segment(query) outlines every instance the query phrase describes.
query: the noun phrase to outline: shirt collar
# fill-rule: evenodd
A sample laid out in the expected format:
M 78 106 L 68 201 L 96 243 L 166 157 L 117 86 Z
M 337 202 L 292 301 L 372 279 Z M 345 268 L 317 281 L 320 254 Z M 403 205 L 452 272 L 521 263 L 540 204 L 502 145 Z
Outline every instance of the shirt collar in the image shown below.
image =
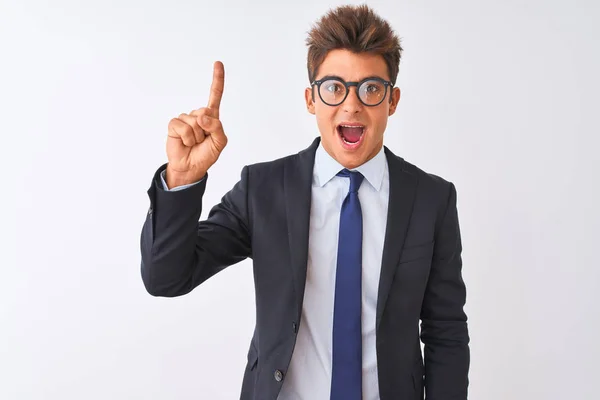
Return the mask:
M 325 150 L 320 142 L 315 155 L 315 161 L 313 173 L 313 178 L 318 186 L 322 187 L 340 172 L 344 167 Z M 351 170 L 360 172 L 374 189 L 378 192 L 381 188 L 384 175 L 386 161 L 383 145 L 377 155 L 365 163 Z

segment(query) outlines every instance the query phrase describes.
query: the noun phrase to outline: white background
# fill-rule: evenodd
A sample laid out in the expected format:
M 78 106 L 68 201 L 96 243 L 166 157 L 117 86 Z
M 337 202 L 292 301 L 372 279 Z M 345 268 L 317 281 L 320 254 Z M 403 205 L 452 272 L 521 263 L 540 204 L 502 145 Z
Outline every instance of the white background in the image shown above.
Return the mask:
M 238 179 L 243 165 L 280 157 L 305 149 L 318 133 L 315 118 L 305 110 L 303 92 L 307 84 L 305 38 L 312 23 L 338 2 L 284 1 L 0 1 L 0 166 L 2 173 L 0 223 L 0 397 L 6 399 L 238 399 L 246 355 L 254 324 L 254 294 L 249 260 L 225 270 L 188 295 L 173 299 L 155 298 L 146 293 L 140 277 L 139 236 L 149 203 L 146 192 L 156 169 L 165 161 L 166 126 L 172 117 L 206 105 L 215 59 L 224 62 L 227 80 L 220 114 L 230 143 L 211 172 L 202 217 Z M 465 1 L 389 1 L 369 2 L 399 33 L 404 50 L 398 82 L 403 95 L 397 112 L 389 121 L 384 144 L 409 161 L 452 182 L 457 186 L 472 354 L 470 400 L 596 399 L 598 395 L 600 319 L 597 303 L 600 297 L 598 156 L 600 3 L 596 1 Z

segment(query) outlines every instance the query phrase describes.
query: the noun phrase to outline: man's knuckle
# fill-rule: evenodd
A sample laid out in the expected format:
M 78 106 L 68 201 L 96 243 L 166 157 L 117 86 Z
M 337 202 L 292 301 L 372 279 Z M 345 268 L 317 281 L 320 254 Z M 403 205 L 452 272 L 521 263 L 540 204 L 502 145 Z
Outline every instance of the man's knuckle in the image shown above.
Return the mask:
M 193 130 L 191 126 L 187 124 L 185 124 L 185 126 L 183 128 L 184 134 L 189 135 L 193 134 Z

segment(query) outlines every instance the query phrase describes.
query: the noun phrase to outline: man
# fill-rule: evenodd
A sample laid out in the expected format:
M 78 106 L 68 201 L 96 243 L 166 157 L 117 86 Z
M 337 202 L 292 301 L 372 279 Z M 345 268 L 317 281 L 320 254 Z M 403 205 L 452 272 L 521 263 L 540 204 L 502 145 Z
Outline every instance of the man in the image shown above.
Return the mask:
M 461 246 L 454 184 L 423 171 L 392 153 L 382 142 L 387 120 L 395 111 L 401 94 L 395 84 L 402 48 L 388 24 L 365 6 L 344 6 L 327 13 L 310 32 L 308 62 L 310 85 L 304 92 L 308 111 L 316 116 L 320 136 L 307 149 L 278 160 L 243 167 L 240 180 L 210 212 L 207 219 L 198 223 L 209 170 L 228 142 L 218 115 L 224 87 L 224 67 L 216 62 L 208 106 L 169 121 L 167 145 L 168 162 L 157 170 L 148 193 L 152 203 L 141 234 L 142 279 L 150 295 L 171 297 L 186 294 L 219 271 L 249 257 L 253 259 L 257 314 L 240 399 L 362 400 L 421 399 L 450 400 L 467 399 L 469 356 L 467 318 L 463 310 L 466 295 L 461 273 Z M 419 338 L 425 344 L 423 358 Z

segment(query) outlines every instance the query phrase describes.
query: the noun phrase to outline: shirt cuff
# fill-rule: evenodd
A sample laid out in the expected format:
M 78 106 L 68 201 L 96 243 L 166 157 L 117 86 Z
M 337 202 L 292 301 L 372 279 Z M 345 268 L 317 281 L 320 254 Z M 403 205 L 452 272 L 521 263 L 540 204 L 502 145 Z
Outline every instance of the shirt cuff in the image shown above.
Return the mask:
M 189 184 L 174 187 L 170 189 L 168 187 L 166 183 L 166 177 L 165 179 L 166 170 L 164 170 L 160 173 L 160 177 L 163 187 L 164 191 L 176 191 L 183 190 L 190 187 L 195 185 L 201 182 L 204 178 L 199 181 Z

